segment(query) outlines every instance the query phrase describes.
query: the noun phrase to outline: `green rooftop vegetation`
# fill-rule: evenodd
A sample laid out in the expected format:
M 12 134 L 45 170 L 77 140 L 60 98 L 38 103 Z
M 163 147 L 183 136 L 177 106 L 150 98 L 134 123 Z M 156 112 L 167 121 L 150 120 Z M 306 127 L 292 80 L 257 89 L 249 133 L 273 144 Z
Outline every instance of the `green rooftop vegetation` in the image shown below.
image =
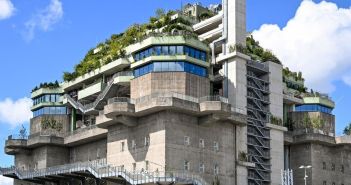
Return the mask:
M 40 85 L 33 88 L 32 91 L 33 92 L 34 92 L 42 88 L 47 88 L 52 89 L 59 88 L 60 86 L 59 82 L 57 80 L 54 82 L 50 82 L 40 83 Z
M 350 136 L 351 134 L 351 122 L 344 128 L 343 133 L 345 135 L 346 135 Z
M 157 32 L 168 33 L 172 32 L 174 30 L 184 30 L 191 31 L 186 28 L 186 26 L 191 26 L 190 22 L 181 17 L 172 20 L 171 16 L 178 13 L 174 11 L 170 11 L 167 13 L 162 9 L 157 9 L 155 17 L 150 17 L 149 23 L 141 24 L 135 24 L 131 26 L 123 33 L 118 34 L 114 34 L 108 39 L 106 41 L 99 44 L 94 48 L 90 49 L 86 55 L 80 63 L 75 66 L 73 72 L 64 72 L 63 77 L 63 81 L 71 81 L 78 77 L 90 72 L 119 58 L 124 58 L 126 54 L 124 48 L 130 45 L 140 41 L 148 34 Z
M 269 61 L 281 64 L 281 61 L 270 51 L 265 49 L 260 46 L 258 41 L 254 40 L 253 36 L 251 36 L 246 38 L 246 46 L 239 44 L 234 45 L 229 47 L 230 52 L 238 51 L 239 52 L 247 55 L 251 57 L 252 60 L 257 61 L 265 62 Z

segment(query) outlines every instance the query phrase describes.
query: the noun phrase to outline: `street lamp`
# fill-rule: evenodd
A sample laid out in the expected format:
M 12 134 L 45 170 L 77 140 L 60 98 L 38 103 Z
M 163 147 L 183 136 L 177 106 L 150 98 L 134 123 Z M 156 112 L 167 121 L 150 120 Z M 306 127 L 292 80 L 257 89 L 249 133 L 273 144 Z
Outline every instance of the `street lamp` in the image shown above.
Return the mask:
M 309 165 L 306 166 L 303 165 L 298 168 L 303 169 L 304 169 L 305 173 L 304 180 L 305 181 L 305 185 L 307 185 L 307 176 L 308 178 L 306 171 L 308 169 L 312 167 L 313 166 Z

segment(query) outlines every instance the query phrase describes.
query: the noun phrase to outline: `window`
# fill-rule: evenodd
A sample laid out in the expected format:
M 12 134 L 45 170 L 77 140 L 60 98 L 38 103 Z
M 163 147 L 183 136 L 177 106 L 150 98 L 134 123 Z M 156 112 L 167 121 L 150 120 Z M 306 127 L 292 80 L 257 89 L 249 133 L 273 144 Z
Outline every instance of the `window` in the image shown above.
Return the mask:
M 325 181 L 323 181 L 323 185 L 327 185 L 327 182 Z
M 323 170 L 326 170 L 326 164 L 327 163 L 323 162 Z
M 333 182 L 332 185 L 335 185 L 335 182 Z
M 190 137 L 186 136 L 184 138 L 184 144 L 185 146 L 189 146 L 190 144 Z
M 214 165 L 214 174 L 217 175 L 219 174 L 219 167 L 216 163 L 216 165 Z
M 189 171 L 190 169 L 190 165 L 189 161 L 184 161 L 184 169 L 185 171 Z
M 168 55 L 169 53 L 169 47 L 167 46 L 162 46 L 162 55 Z
M 132 149 L 136 149 L 136 144 L 135 140 L 132 140 Z
M 199 147 L 202 148 L 206 147 L 205 146 L 204 139 L 200 139 L 199 143 Z
M 121 142 L 121 152 L 125 151 L 125 143 L 123 142 Z
M 169 55 L 175 55 L 176 53 L 176 46 L 170 46 L 169 49 Z
M 150 138 L 147 136 L 145 137 L 144 146 L 149 146 L 150 142 Z
M 215 141 L 214 144 L 214 151 L 218 152 L 219 150 L 219 143 Z
M 159 55 L 157 56 L 161 55 L 162 48 L 160 47 L 162 46 L 156 46 L 155 49 L 156 55 Z
M 344 165 L 341 165 L 341 168 L 340 170 L 343 174 L 344 172 Z
M 332 171 L 335 171 L 335 165 L 336 164 L 332 163 L 331 168 Z
M 184 47 L 182 46 L 177 46 L 177 54 L 179 55 L 183 55 L 184 53 Z
M 156 62 L 150 63 L 144 66 L 134 69 L 134 76 L 137 77 L 147 74 L 151 72 L 173 72 L 177 71 L 181 72 L 185 72 L 193 74 L 204 77 L 208 76 L 207 75 L 207 69 L 203 67 L 193 64 L 186 62 L 180 61 L 176 61 L 178 62 Z
M 316 104 L 306 104 L 304 105 L 298 105 L 295 107 L 295 111 L 298 112 L 322 112 L 326 113 L 331 114 L 333 109 L 322 105 Z
M 200 163 L 199 168 L 199 173 L 204 173 L 205 171 L 205 165 L 202 163 Z

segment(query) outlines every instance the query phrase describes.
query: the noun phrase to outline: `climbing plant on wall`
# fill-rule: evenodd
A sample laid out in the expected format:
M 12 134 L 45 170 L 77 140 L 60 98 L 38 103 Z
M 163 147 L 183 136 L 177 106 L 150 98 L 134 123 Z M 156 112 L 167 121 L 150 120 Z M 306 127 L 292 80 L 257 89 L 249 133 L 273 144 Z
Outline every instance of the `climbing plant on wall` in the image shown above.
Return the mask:
M 60 122 L 52 118 L 51 118 L 46 117 L 42 119 L 41 123 L 42 129 L 53 129 L 57 131 L 61 131 L 63 128 L 63 124 Z

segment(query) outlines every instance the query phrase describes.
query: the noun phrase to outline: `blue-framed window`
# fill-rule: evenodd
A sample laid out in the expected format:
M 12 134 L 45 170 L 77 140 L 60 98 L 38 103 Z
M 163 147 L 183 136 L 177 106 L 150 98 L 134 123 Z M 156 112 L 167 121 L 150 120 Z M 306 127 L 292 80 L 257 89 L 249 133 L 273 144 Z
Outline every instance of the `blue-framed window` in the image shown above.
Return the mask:
M 200 76 L 205 77 L 207 76 L 207 69 L 203 67 L 190 63 L 182 61 L 175 61 L 173 62 L 153 62 L 141 67 L 135 69 L 134 72 L 134 77 L 136 78 L 143 75 L 153 72 L 186 72 Z
M 302 105 L 298 105 L 295 107 L 295 111 L 298 112 L 321 112 L 325 113 L 332 114 L 333 109 L 319 104 L 306 104 Z
M 65 115 L 67 114 L 67 110 L 66 107 L 44 107 L 39 109 L 38 109 L 34 111 L 33 112 L 33 117 L 37 117 L 43 115 Z
M 41 96 L 40 96 L 33 99 L 33 104 L 34 106 L 39 104 L 42 103 L 57 102 L 61 101 L 60 100 L 60 96 L 62 95 L 56 94 L 46 94 Z
M 140 51 L 134 54 L 134 58 L 136 62 L 137 61 L 141 60 L 150 56 L 170 55 L 186 55 L 193 58 L 207 62 L 207 53 L 189 46 L 175 45 L 164 45 L 162 46 L 152 46 L 143 50 Z

